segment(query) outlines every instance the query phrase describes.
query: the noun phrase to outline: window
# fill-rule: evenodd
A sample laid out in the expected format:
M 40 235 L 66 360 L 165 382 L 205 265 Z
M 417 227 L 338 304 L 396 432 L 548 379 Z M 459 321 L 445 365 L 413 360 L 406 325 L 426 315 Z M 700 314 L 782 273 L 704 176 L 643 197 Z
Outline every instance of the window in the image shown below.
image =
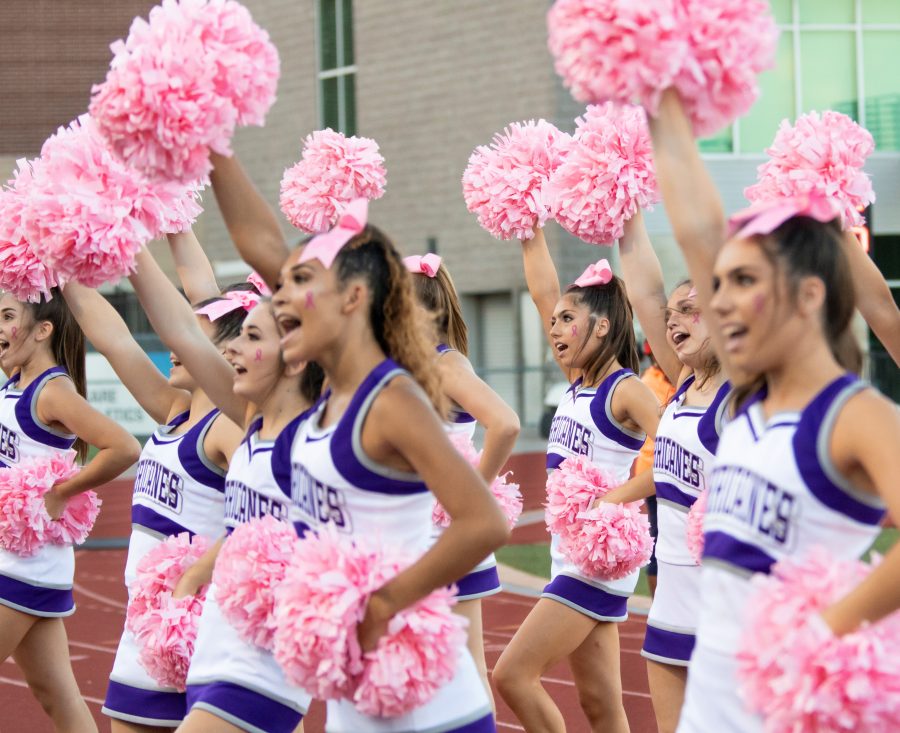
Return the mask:
M 356 131 L 355 77 L 356 69 L 354 56 L 352 0 L 319 0 L 317 17 L 319 46 L 318 53 L 318 73 L 320 124 L 321 128 L 328 127 L 348 135 L 354 135 Z

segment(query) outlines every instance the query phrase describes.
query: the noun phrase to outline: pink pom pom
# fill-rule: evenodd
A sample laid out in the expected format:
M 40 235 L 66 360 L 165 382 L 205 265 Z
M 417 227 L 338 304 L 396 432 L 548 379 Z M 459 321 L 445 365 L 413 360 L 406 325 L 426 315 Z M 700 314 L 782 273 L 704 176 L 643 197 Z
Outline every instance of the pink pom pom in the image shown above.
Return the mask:
M 817 193 L 836 200 L 842 209 L 842 223 L 845 228 L 862 225 L 863 219 L 858 210 L 874 202 L 875 196 L 870 179 L 862 170 L 867 158 L 874 150 L 874 141 L 870 133 L 844 114 L 828 110 L 820 116 L 816 111 L 800 116 L 792 127 L 787 120 L 782 122 L 772 146 L 766 150 L 771 159 L 758 167 L 758 182 L 744 190 L 750 202 L 778 200 L 787 197 Z
M 582 455 L 568 458 L 548 476 L 545 516 L 549 531 L 560 538 L 560 548 L 564 555 L 587 575 L 609 580 L 625 577 L 649 562 L 653 544 L 647 517 L 640 512 L 641 501 L 624 504 L 601 503 L 595 508 L 589 508 L 595 500 L 609 492 L 614 486 L 612 478 Z
M 844 596 L 868 575 L 871 567 L 858 561 L 838 560 L 822 548 L 815 548 L 805 558 L 785 560 L 773 566 L 771 576 L 756 575 L 754 593 L 748 601 L 746 631 L 737 654 L 742 694 L 750 707 L 765 716 L 767 733 L 810 733 L 835 732 L 872 733 L 900 729 L 900 614 L 895 612 L 881 621 L 836 638 L 818 614 Z
M 285 576 L 285 572 L 298 539 L 294 529 L 288 524 L 268 515 L 236 527 L 223 546 L 217 557 L 213 578 L 217 591 L 217 600 L 224 616 L 248 643 L 271 650 L 275 628 L 274 611 L 274 592 Z
M 495 136 L 491 147 L 479 146 L 472 154 L 462 180 L 464 198 L 469 211 L 477 214 L 479 225 L 497 239 L 531 239 L 535 226 L 543 226 L 550 214 L 547 187 L 549 178 L 562 161 L 571 140 L 570 136 L 561 132 L 552 124 L 542 119 L 536 122 L 514 123 Z
M 0 469 L 0 547 L 24 557 L 32 556 L 45 544 L 66 544 L 84 542 L 98 513 L 100 502 L 92 490 L 69 500 L 60 521 L 53 521 L 47 513 L 43 496 L 56 484 L 72 478 L 80 469 L 74 462 L 74 453 L 57 452 L 49 455 L 29 458 L 12 467 Z
M 607 104 L 589 107 L 583 117 L 578 119 L 573 145 L 550 179 L 551 212 L 561 226 L 575 236 L 589 243 L 610 245 L 622 236 L 625 222 L 641 208 L 649 208 L 659 198 L 652 156 L 652 148 L 644 112 L 640 108 Z
M 688 513 L 686 527 L 686 542 L 688 550 L 691 554 L 697 564 L 700 564 L 704 547 L 703 522 L 706 510 L 709 494 L 709 490 L 705 489 L 698 497 L 692 505 Z
M 346 205 L 356 198 L 377 199 L 383 195 L 386 179 L 384 160 L 374 139 L 353 136 L 349 138 L 329 128 L 313 132 L 305 139 L 301 160 L 285 171 L 281 184 L 280 207 L 292 225 L 307 233 L 319 233 L 327 230 L 335 224 Z
M 206 589 L 202 587 L 197 595 L 178 599 L 172 599 L 172 592 L 185 571 L 209 549 L 209 540 L 197 534 L 192 540 L 187 531 L 178 535 L 169 537 L 146 554 L 138 564 L 136 578 L 130 588 L 130 599 L 126 614 L 126 627 L 133 633 L 140 648 L 139 661 L 146 670 L 159 684 L 184 691 L 188 668 L 192 654 Z
M 126 40 L 112 44 L 114 58 L 104 84 L 94 86 L 90 110 L 118 155 L 134 167 L 153 177 L 183 181 L 205 180 L 210 170 L 209 150 L 230 156 L 230 141 L 236 124 L 261 124 L 274 99 L 279 70 L 279 57 L 266 32 L 254 24 L 247 9 L 232 0 L 167 0 L 150 11 L 149 22 L 136 18 Z
M 671 85 L 686 56 L 687 46 L 675 2 L 667 0 L 557 0 L 548 13 L 548 43 L 557 71 L 575 99 L 583 103 L 598 103 L 611 100 L 627 103 L 640 102 L 655 114 L 661 92 Z
M 492 494 L 506 517 L 510 529 L 514 528 L 523 510 L 523 500 L 519 485 L 509 480 L 511 471 L 497 477 L 489 487 Z M 476 450 L 471 438 L 463 433 L 451 433 L 449 437 L 454 446 L 471 465 L 477 469 L 480 464 L 482 452 Z M 436 502 L 432 514 L 432 523 L 437 526 L 445 528 L 450 524 L 451 519 L 440 502 Z
M 385 716 L 400 715 L 426 702 L 454 674 L 457 656 L 465 643 L 464 620 L 449 610 L 454 601 L 452 589 L 441 589 L 396 615 L 374 651 L 363 655 L 357 639 L 357 626 L 364 615 L 368 597 L 409 564 L 408 560 L 372 542 L 353 541 L 328 528 L 304 538 L 297 546 L 284 581 L 276 590 L 274 653 L 288 680 L 321 699 L 352 699 L 363 713 Z
M 18 169 L 8 188 L 0 189 L 0 290 L 8 291 L 21 301 L 38 302 L 42 295 L 49 296 L 50 290 L 59 284 L 55 273 L 46 266 L 35 254 L 30 243 L 35 239 L 36 230 L 28 210 L 32 176 L 31 164 L 22 159 L 17 162 Z

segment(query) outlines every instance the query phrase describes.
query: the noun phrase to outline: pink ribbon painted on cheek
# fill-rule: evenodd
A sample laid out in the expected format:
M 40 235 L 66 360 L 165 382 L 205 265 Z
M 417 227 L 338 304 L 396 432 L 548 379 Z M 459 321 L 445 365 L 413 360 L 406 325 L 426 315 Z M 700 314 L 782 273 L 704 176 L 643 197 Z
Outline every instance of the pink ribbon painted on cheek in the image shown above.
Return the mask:
M 249 291 L 230 291 L 224 294 L 222 298 L 195 310 L 195 314 L 207 316 L 210 321 L 214 321 L 223 316 L 239 308 L 243 308 L 248 312 L 254 308 L 261 300 L 261 296 L 256 293 Z
M 588 266 L 573 284 L 579 287 L 590 287 L 608 284 L 612 280 L 613 274 L 607 259 L 602 259 L 597 262 Z
M 355 236 L 364 230 L 367 220 L 368 200 L 364 198 L 359 198 L 352 201 L 341 215 L 336 224 L 329 232 L 317 235 L 305 246 L 297 262 L 303 263 L 313 259 L 318 259 L 326 269 L 330 268 L 341 249 Z
M 839 205 L 832 199 L 817 193 L 811 193 L 806 195 L 797 196 L 768 201 L 759 202 L 734 214 L 729 220 L 729 238 L 747 238 L 758 235 L 768 235 L 793 216 L 804 216 L 825 223 L 840 217 Z
M 417 256 L 417 255 L 405 257 L 403 261 L 408 271 L 413 274 L 423 274 L 430 278 L 435 277 L 442 263 L 442 258 L 436 254 L 429 253 L 423 256 Z

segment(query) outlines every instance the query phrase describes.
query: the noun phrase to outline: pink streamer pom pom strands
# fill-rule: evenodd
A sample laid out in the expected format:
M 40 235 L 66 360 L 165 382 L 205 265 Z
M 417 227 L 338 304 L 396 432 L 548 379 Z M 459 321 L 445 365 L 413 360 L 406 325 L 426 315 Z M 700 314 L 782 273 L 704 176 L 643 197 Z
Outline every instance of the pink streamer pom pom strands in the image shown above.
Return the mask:
M 697 564 L 700 564 L 703 553 L 704 546 L 703 523 L 709 496 L 709 490 L 707 489 L 700 493 L 688 512 L 686 527 L 686 541 L 688 550 Z
M 757 75 L 774 64 L 778 32 L 765 0 L 557 0 L 548 14 L 548 44 L 561 78 L 577 100 L 587 103 L 611 101 L 641 103 L 651 114 L 655 114 L 661 92 L 672 85 L 680 92 L 697 137 L 712 134 L 749 110 L 758 95 Z
M 786 120 L 782 122 L 771 147 L 766 150 L 771 159 L 758 167 L 758 182 L 744 190 L 750 202 L 769 202 L 791 197 L 817 194 L 835 200 L 840 208 L 844 228 L 862 225 L 863 219 L 858 210 L 874 202 L 875 196 L 870 179 L 863 171 L 864 162 L 874 150 L 874 141 L 870 133 L 847 116 L 836 111 L 827 111 L 822 114 L 813 112 L 800 116 L 793 126 Z
M 311 533 L 299 542 L 284 581 L 276 590 L 274 654 L 290 682 L 303 687 L 319 699 L 350 699 L 363 714 L 384 717 L 400 716 L 430 700 L 440 687 L 454 676 L 458 653 L 465 643 L 465 621 L 450 610 L 455 601 L 452 588 L 442 588 L 394 616 L 375 650 L 363 654 L 357 640 L 357 624 L 362 620 L 369 595 L 405 568 L 411 558 L 403 558 L 377 543 L 356 541 L 341 536 L 328 526 L 315 534 Z
M 210 170 L 209 151 L 231 155 L 230 142 L 236 125 L 261 125 L 274 100 L 279 73 L 279 56 L 267 33 L 254 23 L 247 9 L 233 0 L 166 0 L 151 10 L 147 21 L 135 18 L 126 40 L 111 45 L 114 56 L 105 82 L 94 87 L 90 110 L 117 154 L 134 167 L 154 177 L 187 182 L 205 180 Z
M 900 730 L 900 613 L 896 612 L 878 622 L 839 637 L 834 635 L 819 614 L 854 588 L 871 572 L 872 567 L 862 562 L 837 559 L 820 546 L 803 557 L 784 560 L 774 565 L 770 574 L 754 576 L 754 591 L 747 601 L 745 633 L 738 651 L 738 668 L 742 696 L 750 708 L 764 716 L 766 733 L 875 733 Z
M 138 564 L 136 578 L 130 589 L 130 599 L 126 614 L 126 627 L 134 634 L 140 650 L 139 661 L 151 677 L 161 685 L 184 692 L 186 680 L 206 591 L 204 586 L 197 595 L 174 599 L 172 593 L 185 571 L 209 549 L 209 540 L 197 534 L 192 540 L 187 532 L 167 538 L 144 556 Z
M 479 225 L 497 239 L 530 239 L 535 226 L 542 227 L 550 215 L 547 187 L 549 178 L 560 164 L 571 141 L 570 136 L 558 130 L 553 124 L 542 120 L 514 123 L 495 136 L 491 146 L 479 146 L 472 154 L 462 179 L 463 194 L 468 210 L 477 215 Z
M 314 131 L 305 139 L 301 159 L 284 173 L 281 183 L 280 207 L 282 211 L 293 226 L 307 233 L 321 233 L 330 229 L 353 200 L 361 198 L 371 200 L 380 198 L 384 193 L 386 178 L 384 160 L 375 141 L 367 138 L 353 136 L 347 137 L 330 129 Z
M 641 501 L 624 504 L 600 503 L 597 508 L 591 509 L 591 503 L 614 488 L 611 478 L 582 455 L 568 458 L 548 476 L 545 516 L 549 531 L 559 536 L 561 552 L 588 576 L 609 580 L 625 577 L 649 562 L 653 544 L 647 517 L 640 512 Z

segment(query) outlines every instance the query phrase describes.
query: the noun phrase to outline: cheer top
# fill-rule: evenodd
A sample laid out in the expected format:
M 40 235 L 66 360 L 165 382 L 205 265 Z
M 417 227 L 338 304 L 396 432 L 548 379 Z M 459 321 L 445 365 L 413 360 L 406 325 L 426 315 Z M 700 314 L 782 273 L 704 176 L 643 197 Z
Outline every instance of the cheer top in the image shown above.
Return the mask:
M 707 476 L 711 470 L 731 387 L 727 381 L 721 385 L 709 406 L 684 406 L 686 392 L 695 379 L 692 374 L 682 383 L 663 413 L 658 426 L 654 451 L 653 477 L 656 489 L 659 534 L 656 543 L 656 555 L 659 560 L 678 565 L 696 565 L 687 547 L 686 530 L 688 512 L 700 493 L 707 488 Z
M 828 385 L 800 412 L 779 413 L 766 420 L 761 404 L 765 390 L 756 395 L 723 430 L 710 481 L 710 494 L 705 516 L 701 614 L 698 635 L 698 646 L 733 655 L 741 636 L 744 605 L 752 590 L 749 578 L 755 573 L 768 573 L 773 563 L 788 557 L 802 556 L 814 546 L 824 546 L 839 559 L 858 559 L 870 546 L 878 534 L 886 509 L 878 497 L 858 490 L 839 474 L 830 458 L 829 443 L 838 413 L 850 398 L 868 387 L 853 375 L 845 374 Z
M 477 424 L 475 418 L 454 402 L 451 402 L 449 411 L 445 423 L 445 431 L 451 434 L 464 434 L 471 438 L 474 434 Z M 437 346 L 437 351 L 440 356 L 452 351 L 457 351 L 444 343 Z

